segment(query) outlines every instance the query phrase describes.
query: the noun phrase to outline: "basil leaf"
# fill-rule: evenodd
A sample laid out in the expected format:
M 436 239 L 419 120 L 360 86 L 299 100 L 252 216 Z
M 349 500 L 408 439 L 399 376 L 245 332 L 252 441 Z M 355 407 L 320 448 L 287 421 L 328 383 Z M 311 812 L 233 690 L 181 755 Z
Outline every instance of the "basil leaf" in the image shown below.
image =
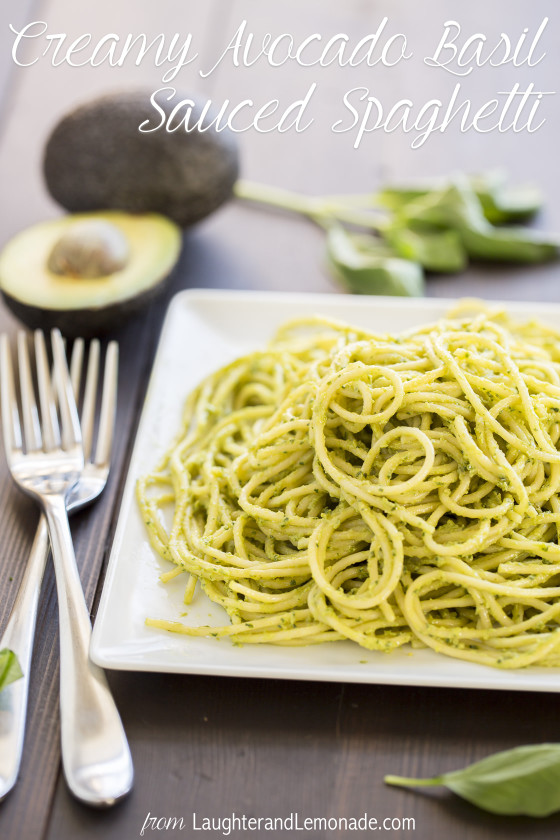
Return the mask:
M 395 211 L 399 211 L 411 202 L 423 197 L 432 192 L 442 190 L 442 183 L 435 181 L 430 184 L 420 185 L 416 187 L 410 186 L 389 186 L 385 187 L 374 196 L 376 202 L 383 207 Z
M 19 679 L 23 676 L 16 654 L 12 651 L 6 648 L 0 651 L 0 691 L 11 683 Z
M 334 226 L 329 229 L 327 236 L 327 254 L 329 262 L 335 273 L 353 293 L 404 296 L 421 296 L 424 291 L 424 281 L 422 268 L 418 263 L 400 258 L 384 242 L 378 242 L 372 237 L 348 234 L 341 226 Z
M 472 187 L 481 203 L 485 217 L 490 223 L 499 225 L 529 221 L 540 209 L 543 202 L 542 193 L 538 188 L 531 184 L 515 186 L 508 185 L 502 172 L 491 172 L 477 176 L 473 176 L 469 179 Z
M 416 225 L 405 226 L 394 224 L 383 231 L 384 237 L 401 257 L 419 262 L 427 270 L 436 272 L 455 273 L 464 269 L 467 261 L 467 255 L 459 234 L 454 230 L 444 230 L 427 226 Z
M 560 810 L 560 744 L 549 743 L 524 746 L 494 754 L 463 769 L 428 779 L 413 779 L 395 776 L 385 776 L 385 783 L 404 786 L 429 786 L 442 785 L 482 809 L 496 814 L 507 815 L 526 815 L 536 817 L 544 817 Z
M 480 230 L 465 228 L 461 231 L 462 240 L 468 255 L 475 259 L 520 263 L 540 263 L 554 259 L 558 256 L 560 240 L 548 237 L 540 232 L 521 227 L 513 227 L 497 228 L 491 228 Z
M 477 192 L 486 219 L 492 223 L 498 225 L 532 220 L 542 206 L 542 196 L 538 188 L 528 185 L 524 187 L 512 188 L 505 188 L 494 193 Z
M 450 228 L 460 231 L 466 228 L 473 229 L 484 229 L 489 225 L 484 216 L 480 202 L 465 178 L 458 178 L 441 190 L 432 192 L 413 201 L 404 207 L 401 213 L 401 218 L 407 222 L 422 222 L 444 228 Z
M 541 191 L 532 185 L 511 186 L 507 184 L 503 172 L 492 171 L 478 175 L 465 176 L 465 180 L 480 202 L 484 216 L 493 224 L 517 223 L 530 220 L 540 209 L 543 201 Z M 450 179 L 434 179 L 413 185 L 395 186 L 386 186 L 376 196 L 378 203 L 387 208 L 397 212 L 410 202 L 434 192 L 440 192 L 450 185 Z
M 521 227 L 509 228 L 497 228 L 488 222 L 483 213 L 481 204 L 466 179 L 457 179 L 452 185 L 438 193 L 431 193 L 408 204 L 401 213 L 401 218 L 405 218 L 408 224 L 421 222 L 456 230 L 468 255 L 475 259 L 503 261 L 521 263 L 539 263 L 554 259 L 559 254 L 559 239 L 552 237 L 547 237 L 540 232 Z

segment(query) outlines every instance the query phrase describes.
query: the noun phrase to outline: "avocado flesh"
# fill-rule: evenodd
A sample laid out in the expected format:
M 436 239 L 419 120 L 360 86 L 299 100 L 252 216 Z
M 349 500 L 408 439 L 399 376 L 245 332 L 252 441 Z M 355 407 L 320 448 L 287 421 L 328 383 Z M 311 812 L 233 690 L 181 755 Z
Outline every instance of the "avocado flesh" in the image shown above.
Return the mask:
M 33 328 L 58 326 L 67 336 L 81 335 L 88 337 L 112 330 L 141 309 L 159 292 L 178 259 L 181 247 L 181 230 L 167 218 L 155 214 L 137 215 L 111 211 L 102 213 L 78 214 L 38 224 L 16 235 L 4 248 L 0 256 L 0 289 L 6 303 L 15 315 Z M 126 238 L 130 248 L 128 260 L 123 268 L 108 275 L 91 279 L 80 277 L 69 277 L 55 273 L 48 268 L 49 257 L 58 241 L 71 226 L 92 218 L 103 219 L 118 228 Z

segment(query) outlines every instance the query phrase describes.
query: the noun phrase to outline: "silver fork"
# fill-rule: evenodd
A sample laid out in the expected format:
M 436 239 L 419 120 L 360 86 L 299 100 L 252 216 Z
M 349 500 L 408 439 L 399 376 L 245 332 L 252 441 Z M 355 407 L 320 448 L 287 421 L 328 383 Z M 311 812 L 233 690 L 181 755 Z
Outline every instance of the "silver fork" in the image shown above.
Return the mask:
M 94 458 L 91 453 L 99 348 L 94 344 L 90 353 L 82 414 L 87 462 L 84 466 L 79 425 L 60 334 L 53 330 L 53 352 L 62 434 L 60 442 L 56 405 L 53 397 L 43 336 L 37 331 L 35 340 L 42 427 L 38 420 L 25 334 L 17 336 L 25 452 L 22 447 L 20 418 L 16 402 L 8 340 L 2 335 L 0 347 L 2 414 L 6 454 L 12 475 L 22 489 L 37 500 L 45 513 L 52 546 L 57 583 L 60 619 L 60 696 L 62 755 L 64 771 L 69 788 L 76 797 L 90 805 L 105 806 L 113 804 L 131 789 L 133 777 L 131 757 L 120 719 L 102 670 L 89 661 L 88 654 L 91 627 L 77 571 L 67 517 L 67 508 L 76 509 L 93 500 L 105 486 L 109 464 L 115 401 L 117 353 L 114 345 L 108 350 L 97 446 Z M 29 589 L 23 584 L 3 642 L 17 653 L 23 666 L 21 650 L 29 663 L 22 669 L 28 674 L 38 593 L 48 547 L 47 528 L 40 523 L 32 551 Z M 28 684 L 25 677 L 5 690 L 11 693 L 11 712 L 5 745 L 0 739 L 0 764 L 4 796 L 15 783 L 21 754 Z M 78 342 L 71 365 L 76 391 L 84 344 Z
M 49 552 L 48 532 L 45 517 L 41 514 L 28 562 L 6 629 L 0 643 L 0 649 L 8 648 L 16 653 L 23 672 L 23 677 L 5 689 L 0 706 L 0 801 L 8 794 L 15 784 L 20 769 L 24 740 L 33 643 L 41 584 Z M 116 404 L 118 365 L 118 344 L 110 341 L 106 352 L 96 448 L 93 454 L 93 435 L 100 356 L 99 340 L 93 340 L 89 347 L 86 378 L 81 416 L 81 427 L 85 464 L 78 483 L 71 489 L 67 502 L 67 511 L 71 513 L 91 503 L 104 489 L 109 472 Z M 70 368 L 72 387 L 76 400 L 78 399 L 84 356 L 84 339 L 76 339 L 73 345 Z M 25 333 L 18 333 L 19 357 L 25 360 Z

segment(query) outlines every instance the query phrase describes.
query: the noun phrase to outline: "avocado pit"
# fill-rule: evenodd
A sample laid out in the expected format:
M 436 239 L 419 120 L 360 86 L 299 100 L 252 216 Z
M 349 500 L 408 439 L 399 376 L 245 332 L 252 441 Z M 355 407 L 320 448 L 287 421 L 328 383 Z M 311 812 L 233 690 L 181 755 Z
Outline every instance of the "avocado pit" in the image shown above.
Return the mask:
M 125 268 L 129 258 L 130 251 L 128 242 L 124 234 L 114 223 L 101 219 L 89 218 L 77 222 L 68 228 L 57 241 L 49 255 L 47 266 L 50 271 L 61 276 L 77 279 L 81 278 L 94 279 L 108 276 Z

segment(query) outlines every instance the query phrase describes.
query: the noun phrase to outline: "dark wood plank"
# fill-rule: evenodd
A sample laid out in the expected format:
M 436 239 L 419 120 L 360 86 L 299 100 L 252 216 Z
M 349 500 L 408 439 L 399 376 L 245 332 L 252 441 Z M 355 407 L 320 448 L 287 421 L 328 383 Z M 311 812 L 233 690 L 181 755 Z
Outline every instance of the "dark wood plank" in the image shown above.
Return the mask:
M 221 836 L 193 832 L 193 813 L 199 825 L 203 817 L 254 816 L 308 817 L 359 816 L 414 818 L 416 831 L 395 832 L 395 837 L 417 836 L 425 840 L 449 836 L 462 840 L 490 840 L 520 837 L 556 839 L 560 830 L 560 814 L 545 820 L 494 818 L 442 791 L 415 792 L 386 787 L 382 780 L 386 772 L 426 775 L 458 766 L 518 740 L 559 740 L 556 697 L 485 692 L 326 684 L 129 674 L 111 674 L 111 683 L 123 711 L 139 772 L 133 796 L 111 813 L 92 812 L 74 803 L 60 784 L 48 838 L 70 837 L 115 839 L 138 836 L 147 816 L 184 817 L 184 836 Z M 319 831 L 301 835 L 319 838 L 354 835 Z M 233 832 L 232 838 L 263 837 L 267 834 Z M 270 836 L 289 837 L 296 833 L 280 832 Z M 538 722 L 533 711 L 538 701 Z M 513 733 L 512 721 L 520 721 Z
M 337 816 L 414 817 L 418 838 L 558 837 L 560 823 L 557 816 L 544 821 L 497 820 L 443 793 L 413 793 L 384 787 L 384 773 L 430 774 L 460 766 L 491 751 L 524 743 L 560 739 L 556 696 L 369 686 L 358 686 L 116 673 L 109 676 L 129 734 L 138 776 L 132 797 L 108 813 L 91 812 L 71 800 L 60 777 L 54 792 L 58 768 L 56 610 L 53 579 L 48 573 L 43 600 L 32 690 L 32 712 L 21 783 L 0 809 L 0 836 L 10 838 L 137 837 L 147 814 L 183 817 L 190 829 L 192 816 L 263 815 Z M 545 223 L 560 227 L 559 170 L 553 166 L 560 114 L 548 108 L 548 123 L 536 134 L 475 137 L 454 132 L 434 138 L 420 150 L 410 150 L 410 138 L 376 133 L 354 151 L 348 136 L 329 132 L 345 90 L 363 83 L 386 100 L 448 96 L 450 79 L 424 71 L 326 67 L 317 73 L 296 68 L 233 70 L 224 65 L 202 85 L 207 97 L 293 100 L 319 77 L 315 125 L 299 136 L 249 132 L 240 136 L 245 176 L 309 193 L 356 192 L 375 187 L 385 178 L 505 165 L 521 178 L 532 177 L 545 186 L 550 202 Z M 296 39 L 317 30 L 328 36 L 341 30 L 358 39 L 388 14 L 394 31 L 408 31 L 419 54 L 435 44 L 443 20 L 456 16 L 475 31 L 483 25 L 489 37 L 504 27 L 513 33 L 553 12 L 552 2 L 494 4 L 495 15 L 487 14 L 488 3 L 433 0 L 422 19 L 409 3 L 319 0 L 258 3 L 253 0 L 199 3 L 174 0 L 152 6 L 99 0 L 91 14 L 70 0 L 50 0 L 43 12 L 51 27 L 73 32 L 193 30 L 202 41 L 205 61 L 215 58 L 244 17 L 254 33 L 290 31 Z M 322 233 L 299 219 L 233 204 L 187 236 L 184 257 L 168 294 L 187 286 L 329 291 L 337 288 L 324 268 Z M 42 189 L 40 178 L 41 142 L 53 120 L 71 104 L 109 87 L 157 83 L 157 77 L 147 65 L 114 74 L 103 68 L 78 73 L 67 68 L 14 74 L 14 109 L 0 148 L 0 177 L 10 201 L 4 204 L 0 241 L 31 222 L 58 212 Z M 75 520 L 73 529 L 89 604 L 99 593 L 100 575 L 115 524 L 119 497 L 139 409 L 165 303 L 120 334 L 123 382 L 114 470 L 107 492 L 94 511 Z M 450 296 L 473 294 L 504 298 L 557 300 L 556 266 L 548 268 L 491 271 L 483 267 L 460 278 L 430 279 L 428 293 Z M 5 562 L 0 568 L 0 623 L 7 614 L 29 546 L 35 515 L 34 508 L 13 492 L 4 468 L 0 467 L 1 525 Z M 464 85 L 473 97 L 487 95 L 518 76 L 510 70 L 482 72 Z M 551 48 L 559 28 L 551 25 L 546 44 L 550 56 L 530 75 L 545 86 L 558 76 L 558 57 Z M 188 67 L 181 78 L 185 87 L 199 83 Z M 0 323 L 12 332 L 15 325 L 0 308 Z M 333 836 L 320 831 L 305 836 Z
M 12 102 L 10 93 L 14 91 L 14 86 L 12 82 L 12 73 L 17 69 L 12 57 L 12 50 L 14 35 L 10 28 L 10 24 L 17 32 L 34 18 L 34 14 L 38 7 L 38 0 L 4 0 L 1 17 L 3 25 L 0 30 L 0 108 L 3 115 L 3 123 L 0 127 L 0 136 L 8 121 Z

